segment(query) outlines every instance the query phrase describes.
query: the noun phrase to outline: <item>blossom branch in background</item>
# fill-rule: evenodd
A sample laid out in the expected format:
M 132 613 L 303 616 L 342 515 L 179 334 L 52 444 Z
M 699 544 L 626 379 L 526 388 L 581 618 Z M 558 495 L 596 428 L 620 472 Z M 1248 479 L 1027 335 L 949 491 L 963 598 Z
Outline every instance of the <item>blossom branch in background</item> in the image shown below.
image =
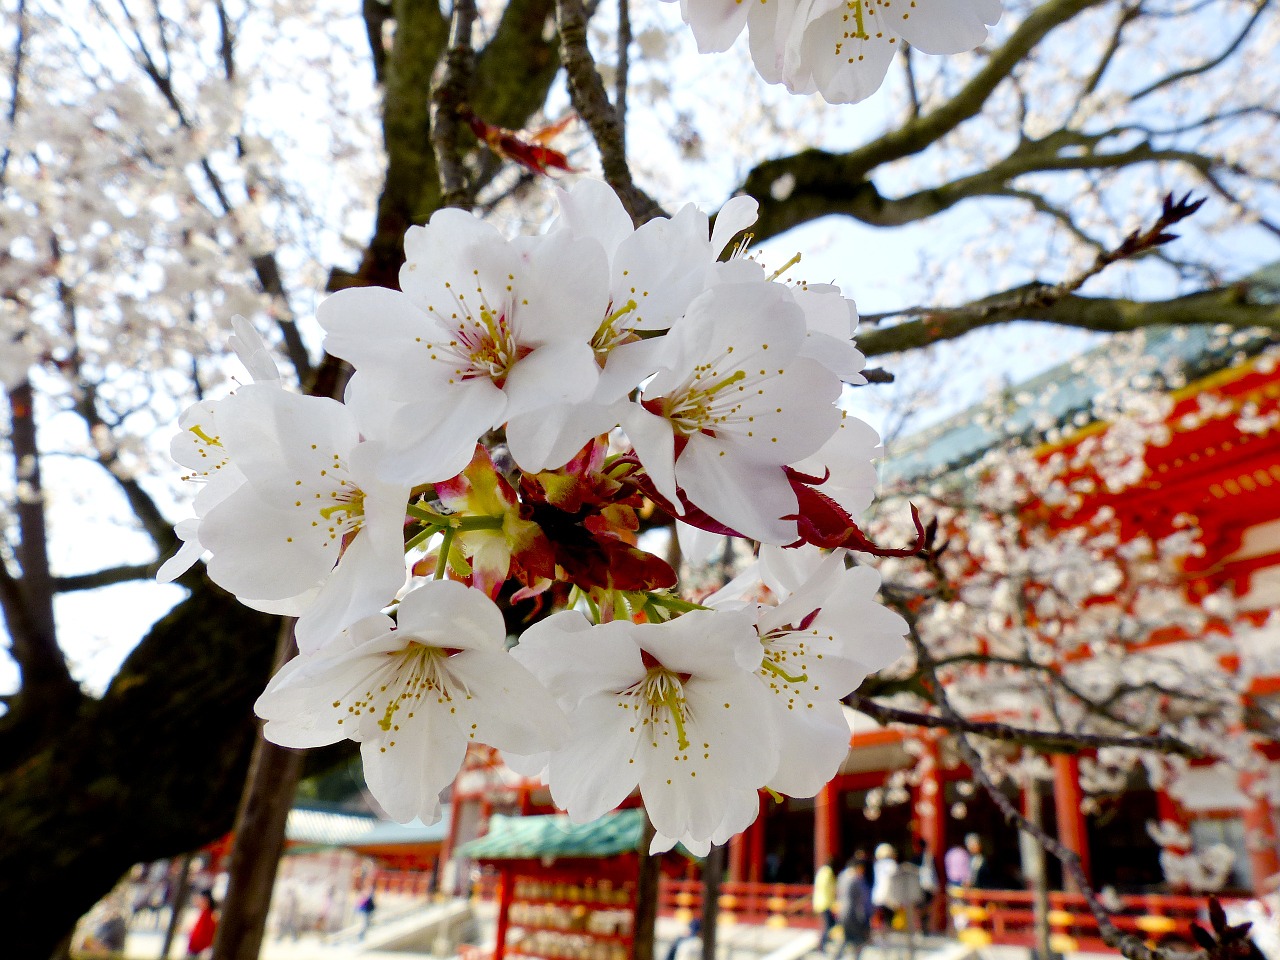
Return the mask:
M 885 724 L 899 723 L 917 727 L 971 733 L 988 739 L 1037 747 L 1049 751 L 1074 752 L 1101 747 L 1115 747 L 1152 750 L 1194 758 L 1203 756 L 1202 750 L 1175 737 L 1167 735 L 1111 735 L 1047 730 L 1023 727 L 995 721 L 978 721 L 957 716 L 951 717 L 900 708 L 880 703 L 866 696 L 855 693 L 844 699 L 849 706 Z
M 1009 824 L 1033 838 L 1037 844 L 1057 859 L 1075 887 L 1081 894 L 1098 924 L 1099 934 L 1107 944 L 1129 960 L 1197 960 L 1201 954 L 1165 948 L 1152 948 L 1140 937 L 1120 931 L 1096 893 L 1082 867 L 1079 856 L 1026 817 L 997 786 L 988 772 L 982 757 L 969 741 L 967 732 L 958 729 L 955 733 L 955 743 L 961 757 L 970 768 L 972 774 Z M 947 690 L 940 681 L 928 650 L 913 627 L 908 634 L 922 675 L 929 685 L 933 702 L 943 717 L 953 723 L 963 724 L 964 720 L 951 704 Z

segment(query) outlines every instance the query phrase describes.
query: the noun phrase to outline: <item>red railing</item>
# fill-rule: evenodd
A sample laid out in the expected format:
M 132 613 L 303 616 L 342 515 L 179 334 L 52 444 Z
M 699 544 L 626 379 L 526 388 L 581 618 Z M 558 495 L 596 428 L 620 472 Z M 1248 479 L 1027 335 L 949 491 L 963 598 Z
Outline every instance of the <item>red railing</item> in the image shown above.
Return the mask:
M 374 871 L 372 881 L 376 892 L 385 894 L 424 897 L 431 895 L 431 874 L 422 871 L 379 869 Z
M 959 939 L 976 946 L 992 943 L 1029 946 L 1035 943 L 1033 894 L 1027 891 L 960 890 L 952 888 L 950 904 Z M 820 925 L 812 910 L 812 889 L 811 885 L 728 882 L 721 884 L 719 904 L 722 922 L 803 928 Z M 1189 926 L 1196 920 L 1204 921 L 1207 911 L 1207 897 L 1179 895 L 1147 894 L 1118 896 L 1119 909 L 1111 912 L 1113 923 L 1122 932 L 1136 934 L 1153 945 L 1181 943 L 1193 947 Z M 1055 951 L 1113 952 L 1100 937 L 1098 923 L 1080 894 L 1050 892 L 1049 922 Z M 703 891 L 701 881 L 662 879 L 659 889 L 659 914 L 687 919 L 701 915 Z M 483 898 L 492 897 L 494 883 L 481 881 L 475 892 Z
M 1033 894 L 1026 891 L 964 891 L 952 888 L 951 912 L 961 940 L 976 947 L 990 943 L 1031 946 L 1035 941 Z M 1207 898 L 1197 896 L 1149 894 L 1119 896 L 1119 910 L 1110 911 L 1112 922 L 1121 932 L 1134 934 L 1153 944 L 1181 944 L 1194 949 L 1190 928 L 1192 921 L 1203 918 L 1207 909 Z M 1079 894 L 1050 892 L 1049 897 L 1049 921 L 1052 948 L 1056 951 L 1114 952 L 1101 939 L 1098 921 Z
M 812 911 L 812 886 L 804 884 L 774 884 L 743 882 L 724 882 L 720 886 L 719 908 L 722 921 L 759 925 L 798 927 L 817 927 L 820 923 Z M 700 915 L 702 907 L 702 885 L 700 881 L 662 879 L 659 889 L 659 914 L 691 918 Z

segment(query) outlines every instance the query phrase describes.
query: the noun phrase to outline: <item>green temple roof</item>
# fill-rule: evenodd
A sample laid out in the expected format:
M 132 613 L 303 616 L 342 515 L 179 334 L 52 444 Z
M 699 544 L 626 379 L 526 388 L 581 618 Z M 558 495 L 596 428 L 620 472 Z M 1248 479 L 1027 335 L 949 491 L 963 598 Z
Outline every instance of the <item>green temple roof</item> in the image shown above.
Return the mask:
M 613 812 L 593 822 L 585 824 L 574 823 L 565 815 L 511 817 L 496 815 L 491 818 L 489 833 L 459 847 L 454 856 L 459 858 L 482 860 L 562 858 L 601 858 L 638 851 L 642 839 L 643 813 L 638 808 Z

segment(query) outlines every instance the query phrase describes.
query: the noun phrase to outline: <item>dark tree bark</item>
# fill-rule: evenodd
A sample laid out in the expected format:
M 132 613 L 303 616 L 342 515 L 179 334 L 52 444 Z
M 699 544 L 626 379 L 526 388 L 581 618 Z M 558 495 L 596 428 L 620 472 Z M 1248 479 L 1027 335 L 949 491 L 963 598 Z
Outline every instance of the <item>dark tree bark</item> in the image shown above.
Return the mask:
M 0 900 L 8 917 L 4 955 L 13 960 L 48 960 L 76 922 L 136 862 L 174 856 L 214 840 L 230 828 L 256 731 L 251 705 L 267 680 L 275 648 L 276 619 L 249 610 L 215 587 L 203 586 L 156 625 L 125 663 L 101 700 L 85 699 L 77 712 L 63 716 L 58 737 L 21 743 L 8 742 L 0 727 L 0 742 L 15 760 L 0 771 Z

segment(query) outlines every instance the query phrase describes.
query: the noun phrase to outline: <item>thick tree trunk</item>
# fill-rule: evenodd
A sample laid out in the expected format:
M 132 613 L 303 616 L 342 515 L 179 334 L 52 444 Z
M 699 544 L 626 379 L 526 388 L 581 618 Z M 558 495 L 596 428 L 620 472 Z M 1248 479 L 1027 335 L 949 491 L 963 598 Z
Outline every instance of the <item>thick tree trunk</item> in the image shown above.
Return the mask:
M 126 661 L 102 700 L 85 699 L 77 712 L 60 717 L 57 734 L 24 743 L 11 737 L 0 719 L 0 751 L 15 760 L 0 771 L 0 902 L 15 921 L 5 926 L 5 960 L 49 960 L 78 919 L 135 863 L 181 854 L 218 838 L 230 828 L 244 779 L 255 732 L 251 705 L 266 682 L 274 653 L 277 619 L 246 609 L 222 591 L 203 585 L 155 626 Z

